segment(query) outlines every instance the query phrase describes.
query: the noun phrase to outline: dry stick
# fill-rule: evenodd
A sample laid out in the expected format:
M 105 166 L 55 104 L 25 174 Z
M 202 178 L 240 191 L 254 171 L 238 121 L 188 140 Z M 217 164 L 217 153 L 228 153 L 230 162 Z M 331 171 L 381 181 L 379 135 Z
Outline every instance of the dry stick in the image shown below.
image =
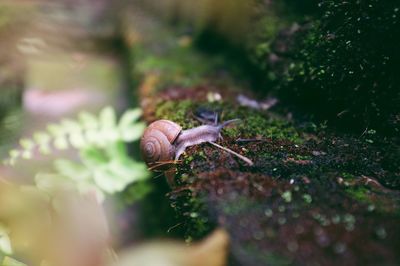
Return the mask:
M 171 160 L 167 161 L 163 161 L 157 162 L 153 164 L 149 167 L 148 168 L 149 171 L 152 171 L 158 168 L 159 167 L 170 164 L 176 164 L 180 162 L 179 160 Z
M 213 142 L 207 142 L 223 150 L 236 156 L 246 162 L 248 165 L 253 166 L 254 164 L 250 159 L 237 153 L 232 150 L 217 144 Z

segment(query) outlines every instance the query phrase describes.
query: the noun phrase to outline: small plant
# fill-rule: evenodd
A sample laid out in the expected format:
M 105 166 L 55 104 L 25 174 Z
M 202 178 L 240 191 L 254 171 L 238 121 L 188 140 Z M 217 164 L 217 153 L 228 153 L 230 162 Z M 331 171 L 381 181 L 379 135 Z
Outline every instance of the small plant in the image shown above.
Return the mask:
M 100 113 L 98 117 L 87 112 L 81 112 L 76 120 L 64 119 L 59 124 L 49 124 L 45 131 L 35 133 L 32 138 L 25 138 L 20 140 L 20 148 L 11 150 L 5 164 L 14 165 L 21 159 L 31 159 L 36 152 L 47 155 L 57 150 L 75 149 L 79 151 L 79 161 L 74 161 L 62 158 L 54 159 L 54 173 L 38 173 L 35 178 L 36 185 L 41 189 L 50 190 L 61 183 L 67 186 L 77 187 L 81 192 L 95 189 L 100 195 L 107 194 L 112 194 L 123 191 L 130 183 L 144 180 L 149 176 L 145 164 L 133 160 L 129 155 L 125 144 L 140 139 L 145 127 L 144 123 L 137 121 L 141 115 L 141 110 L 135 109 L 126 111 L 118 122 L 115 110 L 111 107 L 105 107 Z

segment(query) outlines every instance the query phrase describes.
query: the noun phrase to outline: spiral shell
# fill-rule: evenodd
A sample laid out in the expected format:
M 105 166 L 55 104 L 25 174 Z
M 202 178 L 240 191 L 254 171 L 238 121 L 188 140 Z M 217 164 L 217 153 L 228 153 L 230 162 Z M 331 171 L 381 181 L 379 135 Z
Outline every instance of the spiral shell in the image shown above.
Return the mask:
M 167 138 L 171 144 L 174 142 L 182 130 L 181 126 L 169 120 L 158 120 L 148 125 L 148 130 L 155 129 L 162 132 Z
M 140 147 L 143 158 L 147 165 L 151 167 L 155 165 L 163 162 L 167 162 L 173 160 L 175 153 L 175 148 L 173 143 L 178 136 L 181 131 L 181 127 L 175 123 L 171 121 L 165 120 L 158 120 L 148 126 L 141 140 Z

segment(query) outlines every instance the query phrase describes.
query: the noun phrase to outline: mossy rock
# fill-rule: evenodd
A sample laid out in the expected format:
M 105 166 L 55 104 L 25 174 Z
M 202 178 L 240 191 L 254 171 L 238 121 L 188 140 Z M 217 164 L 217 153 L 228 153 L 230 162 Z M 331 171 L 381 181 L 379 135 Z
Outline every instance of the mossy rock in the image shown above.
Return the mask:
M 223 130 L 220 144 L 250 158 L 255 164 L 250 166 L 230 154 L 223 152 L 208 144 L 203 144 L 188 148 L 176 166 L 176 174 L 168 197 L 178 216 L 180 229 L 184 229 L 187 242 L 202 237 L 217 226 L 226 227 L 231 239 L 231 265 L 336 265 L 342 263 L 352 265 L 360 264 L 373 265 L 379 263 L 386 265 L 397 265 L 400 261 L 398 250 L 400 245 L 398 223 L 400 216 L 398 192 L 400 185 L 398 157 L 400 151 L 398 142 L 388 138 L 382 138 L 374 131 L 367 130 L 364 134 L 356 136 L 335 133 L 328 130 L 325 124 L 317 125 L 310 122 L 291 121 L 272 112 L 260 111 L 238 106 L 235 96 L 247 87 L 239 85 L 235 86 L 217 83 L 206 75 L 202 76 L 202 81 L 197 80 L 188 86 L 175 79 L 174 84 L 161 82 L 156 85 L 144 82 L 140 88 L 148 92 L 142 102 L 155 104 L 145 105 L 145 113 L 152 113 L 151 119 L 170 119 L 189 129 L 200 124 L 192 114 L 200 107 L 219 111 L 221 121 L 233 118 L 243 119 L 241 123 Z M 156 61 L 175 49 L 173 45 L 161 52 L 150 49 L 136 62 L 144 62 L 148 56 L 157 56 L 157 60 L 150 59 L 154 64 L 140 74 L 150 76 L 153 69 L 158 69 Z M 185 66 L 179 64 L 170 68 L 170 72 L 160 71 L 159 79 L 166 80 L 181 70 Z M 219 94 L 221 99 L 217 101 L 208 95 Z M 167 62 L 161 62 L 161 69 L 169 68 Z M 198 53 L 193 46 L 187 53 Z M 240 143 L 239 139 L 250 140 Z M 232 73 L 226 72 L 229 79 Z
M 187 128 L 199 125 L 191 114 L 198 106 L 230 111 L 221 117 L 228 119 L 235 117 L 244 118 L 244 123 L 223 132 L 224 140 L 221 144 L 247 156 L 256 163 L 252 168 L 233 157 L 205 144 L 188 149 L 177 169 L 176 186 L 170 194 L 170 198 L 186 229 L 187 241 L 201 237 L 216 226 L 224 226 L 231 234 L 234 260 L 239 264 L 263 265 L 277 263 L 284 265 L 318 263 L 333 265 L 347 260 L 356 264 L 363 261 L 369 265 L 381 260 L 392 266 L 399 261 L 396 251 L 400 243 L 396 240 L 400 232 L 395 226 L 400 217 L 400 202 L 395 191 L 399 186 L 396 170 L 381 161 L 389 154 L 381 148 L 389 144 L 371 135 L 358 139 L 347 135 L 335 136 L 319 127 L 316 131 L 320 134 L 312 133 L 281 118 L 271 118 L 272 114 L 263 113 L 226 103 L 213 104 L 188 100 L 163 102 L 157 108 L 156 117 L 175 121 Z M 241 138 L 261 138 L 260 142 L 237 144 L 236 139 Z

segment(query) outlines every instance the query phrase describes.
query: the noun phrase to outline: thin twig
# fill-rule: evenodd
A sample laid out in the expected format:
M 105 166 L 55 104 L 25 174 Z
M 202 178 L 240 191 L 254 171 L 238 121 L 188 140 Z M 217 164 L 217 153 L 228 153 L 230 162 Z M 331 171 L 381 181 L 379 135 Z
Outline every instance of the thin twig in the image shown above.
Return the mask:
M 167 161 L 162 161 L 154 163 L 149 167 L 148 166 L 148 170 L 152 171 L 155 170 L 160 167 L 163 166 L 170 164 L 172 164 L 170 165 L 176 164 L 180 162 L 179 160 L 171 160 Z
M 250 159 L 237 153 L 232 150 L 217 144 L 213 142 L 208 142 L 211 144 L 223 150 L 236 156 L 247 163 L 248 165 L 253 166 L 254 164 Z
M 182 225 L 184 223 L 180 222 L 182 223 L 179 223 L 167 229 L 167 233 L 169 233 L 174 229 Z
M 162 173 L 156 175 L 156 176 L 153 177 L 153 179 L 156 179 L 164 175 L 164 172 L 160 172 Z

